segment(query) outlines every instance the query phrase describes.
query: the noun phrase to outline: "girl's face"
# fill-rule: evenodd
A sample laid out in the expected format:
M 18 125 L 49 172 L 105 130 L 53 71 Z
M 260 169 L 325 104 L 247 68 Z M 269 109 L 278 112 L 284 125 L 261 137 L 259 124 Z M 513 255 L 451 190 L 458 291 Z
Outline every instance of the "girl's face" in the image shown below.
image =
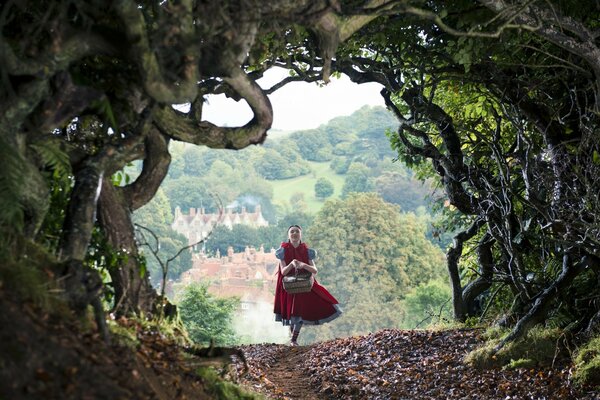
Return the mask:
M 289 227 L 288 234 L 289 240 L 293 242 L 298 242 L 300 241 L 302 236 L 302 232 L 300 228 L 293 226 L 290 229 Z

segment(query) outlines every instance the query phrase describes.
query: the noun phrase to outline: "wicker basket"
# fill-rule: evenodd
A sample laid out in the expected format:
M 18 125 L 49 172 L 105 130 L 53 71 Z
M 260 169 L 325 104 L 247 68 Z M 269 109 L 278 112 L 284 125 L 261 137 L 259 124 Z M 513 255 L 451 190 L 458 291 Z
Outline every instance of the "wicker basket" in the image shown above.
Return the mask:
M 307 271 L 300 272 L 296 272 L 296 274 L 283 277 L 283 287 L 286 292 L 290 294 L 303 293 L 311 291 L 314 280 L 313 274 Z

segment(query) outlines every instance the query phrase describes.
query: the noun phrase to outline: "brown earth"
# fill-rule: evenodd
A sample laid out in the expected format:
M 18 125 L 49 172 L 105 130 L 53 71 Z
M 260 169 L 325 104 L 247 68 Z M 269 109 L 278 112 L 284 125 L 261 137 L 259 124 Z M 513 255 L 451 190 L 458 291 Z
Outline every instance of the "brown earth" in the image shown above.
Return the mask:
M 248 373 L 239 375 L 241 383 L 274 399 L 501 399 L 506 400 L 541 399 L 600 399 L 600 392 L 575 388 L 571 381 L 571 365 L 557 363 L 552 367 L 509 370 L 495 369 L 480 371 L 463 364 L 463 356 L 483 342 L 478 330 L 420 331 L 384 330 L 365 336 L 339 339 L 314 345 L 292 348 L 287 346 L 270 344 L 243 346 L 243 350 L 250 366 Z
M 197 367 L 208 363 L 207 359 L 190 355 L 180 346 L 155 328 L 145 327 L 134 321 L 122 319 L 119 324 L 133 334 L 133 338 L 125 339 L 113 334 L 110 345 L 105 343 L 93 326 L 83 330 L 81 321 L 71 316 L 60 316 L 48 314 L 30 304 L 10 300 L 0 289 L 0 400 L 39 399 L 50 400 L 57 399 L 90 400 L 94 399 L 131 400 L 214 399 L 215 395 L 213 388 L 196 373 Z
M 198 374 L 198 367 L 214 364 L 227 376 L 247 389 L 271 399 L 504 399 L 579 399 L 583 400 L 600 399 L 600 392 L 579 390 L 571 382 L 571 365 L 558 362 L 552 367 L 509 370 L 496 369 L 479 371 L 463 364 L 463 356 L 483 342 L 479 330 L 419 331 L 385 330 L 364 336 L 346 338 L 300 347 L 272 344 L 246 345 L 221 354 L 215 351 L 216 358 L 199 357 L 200 353 L 190 354 L 189 350 L 157 328 L 131 320 L 119 320 L 119 325 L 130 337 L 113 334 L 111 345 L 105 343 L 92 326 L 87 328 L 77 318 L 48 314 L 28 303 L 22 303 L 9 299 L 0 288 L 0 400 L 39 399 L 137 399 L 141 400 L 206 399 L 221 398 L 212 378 L 204 378 Z M 241 350 L 247 363 L 234 356 L 233 364 L 223 369 L 224 362 L 230 362 L 229 354 Z

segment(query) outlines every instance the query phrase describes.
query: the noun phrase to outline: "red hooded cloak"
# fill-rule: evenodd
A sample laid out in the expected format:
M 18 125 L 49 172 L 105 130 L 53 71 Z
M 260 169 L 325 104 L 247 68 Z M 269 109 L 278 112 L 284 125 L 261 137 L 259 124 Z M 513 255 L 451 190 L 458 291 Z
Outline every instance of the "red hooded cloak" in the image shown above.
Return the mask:
M 281 321 L 284 325 L 288 325 L 297 323 L 301 321 L 306 324 L 316 325 L 331 321 L 339 316 L 342 313 L 338 306 L 338 301 L 321 285 L 315 280 L 311 291 L 305 293 L 289 294 L 283 288 L 282 280 L 283 276 L 280 265 L 279 268 L 274 303 L 274 311 L 277 321 Z M 296 249 L 290 242 L 284 242 L 280 245 L 284 250 L 284 261 L 287 266 L 292 260 L 296 259 L 305 263 L 310 264 L 308 248 L 303 242 Z M 295 273 L 290 270 L 289 274 Z

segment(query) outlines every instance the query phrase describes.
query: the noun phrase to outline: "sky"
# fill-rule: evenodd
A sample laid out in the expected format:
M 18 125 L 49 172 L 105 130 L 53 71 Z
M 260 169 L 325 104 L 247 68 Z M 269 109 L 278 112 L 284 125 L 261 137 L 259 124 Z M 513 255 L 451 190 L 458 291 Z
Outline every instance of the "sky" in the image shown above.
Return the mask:
M 347 76 L 343 75 L 338 79 L 333 77 L 327 86 L 319 87 L 317 83 L 295 82 L 289 83 L 269 96 L 274 112 L 274 118 L 272 129 L 287 131 L 302 130 L 316 128 L 335 117 L 349 115 L 365 105 L 377 105 L 384 106 L 384 101 L 379 93 L 382 86 L 374 83 L 356 84 L 351 82 Z M 221 126 L 242 126 L 251 119 L 252 113 L 245 101 L 236 102 L 221 95 L 211 95 L 203 108 L 203 119 Z M 264 77 L 257 81 L 262 88 L 268 88 L 287 76 L 287 71 L 280 68 L 273 68 L 265 73 Z

